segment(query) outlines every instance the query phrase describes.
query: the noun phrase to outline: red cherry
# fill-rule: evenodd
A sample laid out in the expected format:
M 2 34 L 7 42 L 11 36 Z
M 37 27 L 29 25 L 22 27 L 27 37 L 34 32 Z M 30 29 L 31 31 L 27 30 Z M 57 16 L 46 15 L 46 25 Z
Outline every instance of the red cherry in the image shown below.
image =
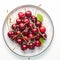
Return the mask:
M 18 14 L 19 18 L 24 18 L 25 14 L 23 12 L 19 12 Z
M 25 24 L 29 24 L 30 22 L 28 18 L 25 18 L 24 21 Z
M 36 28 L 35 27 L 32 31 L 33 34 L 37 34 L 38 33 L 38 29 Z
M 29 36 L 30 39 L 33 39 L 34 37 L 32 33 L 30 33 Z
M 13 40 L 17 40 L 18 38 L 17 34 L 16 36 L 15 34 L 13 37 Z
M 42 23 L 39 21 L 37 21 L 36 24 L 37 27 L 40 27 Z
M 41 43 L 38 39 L 35 43 L 36 48 L 37 47 L 40 47 L 41 45 Z
M 25 25 L 22 23 L 20 23 L 19 26 L 21 30 L 25 29 Z
M 12 38 L 14 34 L 14 32 L 13 31 L 9 31 L 8 33 L 8 37 Z
M 23 40 L 26 42 L 28 42 L 28 37 L 27 36 L 23 36 Z
M 19 34 L 20 36 L 21 32 L 19 30 L 16 32 L 18 36 Z
M 25 14 L 27 17 L 31 17 L 32 14 L 31 11 L 26 11 Z
M 22 44 L 21 47 L 21 48 L 23 51 L 27 49 L 27 45 L 26 44 Z
M 21 19 L 17 18 L 16 21 L 17 24 L 20 24 L 22 22 Z
M 27 36 L 29 32 L 26 28 L 23 32 L 24 33 L 22 34 Z
M 34 43 L 29 43 L 29 49 L 33 50 L 35 47 Z
M 17 24 L 13 24 L 12 27 L 12 29 L 16 29 L 17 26 L 15 25 Z
M 43 33 L 47 32 L 46 31 L 46 28 L 43 26 L 40 27 L 40 32 Z
M 34 16 L 31 17 L 32 22 L 36 22 L 37 20 L 38 19 Z
M 19 44 L 22 44 L 22 39 L 18 39 L 15 41 Z

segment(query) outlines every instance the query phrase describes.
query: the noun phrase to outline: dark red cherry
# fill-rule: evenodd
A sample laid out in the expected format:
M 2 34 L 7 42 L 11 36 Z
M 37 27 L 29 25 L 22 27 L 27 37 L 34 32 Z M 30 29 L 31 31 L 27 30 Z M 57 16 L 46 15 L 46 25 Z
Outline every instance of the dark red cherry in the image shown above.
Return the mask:
M 37 17 L 33 16 L 31 18 L 32 22 L 36 22 L 37 21 Z
M 34 43 L 30 42 L 32 43 L 29 43 L 29 49 L 33 50 L 35 47 Z
M 32 29 L 32 33 L 35 34 L 39 33 L 38 32 L 38 30 L 39 29 L 36 28 Z
M 16 32 L 18 36 L 19 34 L 20 36 L 21 32 L 19 30 Z
M 12 29 L 16 29 L 17 25 L 16 27 L 16 24 L 12 24 Z
M 21 50 L 23 50 L 23 51 L 27 49 L 27 45 L 26 44 L 22 44 L 21 46 Z
M 25 14 L 27 17 L 31 17 L 32 14 L 31 11 L 26 11 Z
M 27 36 L 29 32 L 26 28 L 23 32 L 24 33 L 22 34 Z
M 20 19 L 23 18 L 24 18 L 25 14 L 23 12 L 19 12 L 18 15 Z
M 36 40 L 35 45 L 36 47 L 40 47 L 41 46 L 41 42 L 38 40 Z
M 37 21 L 36 24 L 37 27 L 40 27 L 42 23 L 39 21 Z
M 43 26 L 40 27 L 40 32 L 43 33 L 47 32 L 46 31 L 46 28 Z
M 32 33 L 30 33 L 29 36 L 30 39 L 33 39 L 34 37 Z
M 25 18 L 24 21 L 25 24 L 29 24 L 30 22 L 28 18 Z
M 13 31 L 9 31 L 8 33 L 8 37 L 12 38 L 14 34 L 14 32 Z
M 18 38 L 17 34 L 16 36 L 15 34 L 13 37 L 13 40 L 17 40 Z
M 28 37 L 27 36 L 23 36 L 23 40 L 26 42 L 28 42 Z
M 17 18 L 16 21 L 17 24 L 19 24 L 23 21 L 21 19 Z
M 21 30 L 25 29 L 25 25 L 22 23 L 20 23 L 19 26 Z
M 22 44 L 22 39 L 18 39 L 15 41 L 19 44 Z

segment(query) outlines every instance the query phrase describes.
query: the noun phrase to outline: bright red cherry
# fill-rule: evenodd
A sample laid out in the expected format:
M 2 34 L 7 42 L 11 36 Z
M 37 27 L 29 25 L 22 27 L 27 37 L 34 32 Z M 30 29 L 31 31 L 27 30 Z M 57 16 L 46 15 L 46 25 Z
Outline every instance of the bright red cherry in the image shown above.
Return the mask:
M 14 32 L 13 31 L 9 31 L 8 34 L 9 37 L 12 38 L 14 34 Z
M 23 51 L 27 49 L 27 45 L 26 44 L 22 44 L 21 47 L 21 48 Z
M 34 16 L 31 17 L 32 22 L 36 22 L 37 20 L 38 19 Z
M 29 32 L 26 28 L 23 32 L 24 33 L 22 34 L 27 36 Z
M 21 30 L 25 29 L 25 25 L 22 23 L 20 23 L 19 26 Z
M 36 24 L 37 27 L 40 27 L 42 23 L 39 21 L 37 21 Z
M 36 48 L 37 47 L 40 47 L 41 45 L 41 43 L 38 39 L 35 43 Z
M 29 24 L 30 22 L 28 18 L 25 18 L 24 21 L 25 24 Z
M 27 17 L 31 17 L 32 14 L 31 11 L 26 11 L 25 14 Z
M 17 26 L 15 25 L 17 24 L 13 24 L 12 27 L 12 29 L 16 29 Z
M 21 32 L 19 30 L 16 32 L 18 36 L 19 34 L 20 36 Z
M 17 24 L 19 24 L 23 21 L 21 19 L 17 18 L 16 21 Z
M 23 12 L 19 12 L 18 14 L 19 18 L 24 18 L 25 14 Z
M 38 30 L 39 29 L 36 28 L 32 29 L 32 33 L 35 34 L 39 33 L 38 32 Z
M 22 39 L 18 39 L 15 41 L 19 44 L 22 44 Z
M 43 26 L 40 27 L 40 32 L 43 33 L 47 32 L 46 31 L 46 28 Z
M 35 47 L 34 43 L 30 42 L 32 43 L 29 43 L 29 49 L 33 50 Z
M 34 37 L 32 33 L 30 33 L 29 36 L 30 39 L 33 39 Z

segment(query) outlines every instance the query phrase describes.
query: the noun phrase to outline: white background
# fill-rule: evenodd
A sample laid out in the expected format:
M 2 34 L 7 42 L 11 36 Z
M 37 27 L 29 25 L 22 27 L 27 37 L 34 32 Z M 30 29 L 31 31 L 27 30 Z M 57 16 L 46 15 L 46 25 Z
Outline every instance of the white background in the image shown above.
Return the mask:
M 31 58 L 31 60 L 34 60 L 32 59 L 37 60 L 60 60 L 60 1 L 58 0 L 0 0 L 0 60 L 27 60 L 27 58 L 25 57 L 18 56 L 11 52 L 6 45 L 3 39 L 2 32 L 3 23 L 7 15 L 7 10 L 8 8 L 8 12 L 9 12 L 15 8 L 21 5 L 30 4 L 38 6 L 39 4 L 43 5 L 40 7 L 42 8 L 49 14 L 52 19 L 54 26 L 55 31 L 54 32 L 54 38 L 52 43 L 48 49 L 43 53 L 42 54 Z

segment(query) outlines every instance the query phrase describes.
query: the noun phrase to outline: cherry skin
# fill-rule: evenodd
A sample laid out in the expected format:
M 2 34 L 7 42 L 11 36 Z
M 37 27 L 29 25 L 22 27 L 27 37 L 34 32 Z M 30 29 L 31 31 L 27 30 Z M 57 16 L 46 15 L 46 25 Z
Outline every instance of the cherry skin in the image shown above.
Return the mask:
M 21 32 L 19 30 L 16 32 L 18 36 L 19 34 L 20 36 Z
M 16 21 L 17 24 L 19 24 L 23 21 L 21 19 L 17 18 Z
M 29 43 L 29 49 L 33 50 L 35 47 L 34 43 L 30 42 L 32 43 Z
M 31 17 L 32 14 L 31 11 L 26 11 L 25 14 L 27 17 Z
M 18 15 L 20 19 L 23 18 L 24 18 L 25 14 L 23 12 L 19 12 Z
M 27 36 L 23 36 L 23 40 L 26 42 L 28 42 L 28 37 Z
M 40 27 L 42 23 L 39 21 L 37 21 L 36 24 L 37 27 Z
M 18 38 L 17 34 L 16 36 L 15 34 L 13 37 L 13 40 L 17 40 Z
M 12 38 L 14 34 L 14 32 L 13 31 L 9 31 L 8 33 L 8 37 Z
M 26 44 L 22 44 L 21 46 L 21 50 L 23 50 L 23 51 L 27 49 L 27 45 Z
M 43 26 L 40 27 L 40 32 L 43 33 L 47 32 L 46 31 L 46 28 Z
M 28 18 L 25 18 L 24 21 L 25 24 L 29 24 L 30 22 Z
M 40 47 L 41 46 L 41 42 L 38 40 L 36 40 L 35 45 L 36 47 Z
M 22 44 L 22 39 L 18 39 L 15 41 L 19 44 Z
M 36 22 L 37 20 L 38 19 L 34 16 L 31 17 L 32 22 Z
M 12 24 L 12 29 L 16 29 L 17 25 L 16 27 L 16 24 Z
M 20 23 L 19 26 L 21 30 L 25 29 L 25 25 L 22 23 Z
M 30 33 L 29 36 L 30 39 L 33 39 L 34 37 L 32 33 Z
M 27 36 L 29 32 L 26 28 L 23 32 L 24 33 L 22 34 Z
M 38 33 L 38 29 L 36 28 L 35 27 L 32 31 L 33 34 L 37 34 Z

